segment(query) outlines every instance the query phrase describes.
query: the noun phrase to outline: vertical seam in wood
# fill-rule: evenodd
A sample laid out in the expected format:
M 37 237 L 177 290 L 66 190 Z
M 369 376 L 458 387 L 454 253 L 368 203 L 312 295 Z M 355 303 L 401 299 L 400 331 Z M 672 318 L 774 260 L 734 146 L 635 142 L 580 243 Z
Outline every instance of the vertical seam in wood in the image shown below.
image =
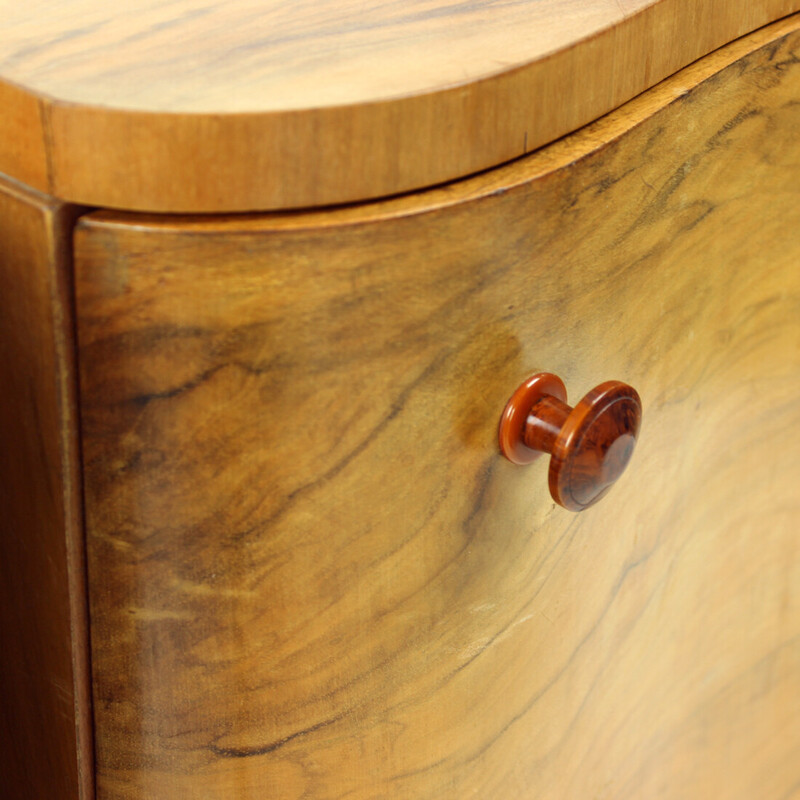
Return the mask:
M 82 800 L 95 800 L 95 779 L 94 728 L 92 704 L 90 636 L 87 562 L 86 555 L 80 426 L 77 354 L 77 326 L 74 293 L 72 244 L 75 221 L 84 210 L 74 206 L 64 206 L 56 212 L 57 223 L 53 232 L 51 288 L 55 335 L 59 413 L 61 432 L 60 450 L 62 465 L 65 523 L 65 543 L 69 592 L 78 776 L 78 797 Z
M 45 161 L 47 192 L 55 196 L 55 183 L 53 159 L 53 137 L 49 104 L 43 99 L 39 97 L 38 102 L 43 139 L 43 145 Z

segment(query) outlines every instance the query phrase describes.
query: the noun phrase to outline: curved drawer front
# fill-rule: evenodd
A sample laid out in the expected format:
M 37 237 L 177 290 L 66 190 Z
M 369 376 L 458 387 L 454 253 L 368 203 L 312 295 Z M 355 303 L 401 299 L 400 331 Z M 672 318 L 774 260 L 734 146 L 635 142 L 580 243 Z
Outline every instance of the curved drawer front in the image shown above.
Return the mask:
M 522 161 L 460 185 L 362 208 L 247 218 L 173 219 L 96 213 L 83 219 L 75 239 L 99 794 L 101 800 L 204 798 L 349 799 L 783 797 L 797 783 L 800 560 L 797 545 L 800 407 L 800 104 L 800 36 L 796 19 L 772 27 L 715 54 L 600 122 Z M 555 506 L 548 493 L 546 462 L 521 469 L 502 458 L 497 447 L 498 418 L 515 386 L 538 369 L 558 373 L 575 401 L 593 385 L 614 377 L 636 386 L 645 410 L 639 445 L 628 470 L 603 501 L 577 516 Z

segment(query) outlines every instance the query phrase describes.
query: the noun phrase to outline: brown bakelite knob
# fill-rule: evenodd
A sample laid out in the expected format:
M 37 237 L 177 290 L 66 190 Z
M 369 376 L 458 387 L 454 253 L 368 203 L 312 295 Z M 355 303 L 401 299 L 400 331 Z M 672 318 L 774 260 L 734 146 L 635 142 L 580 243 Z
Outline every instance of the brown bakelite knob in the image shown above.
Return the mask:
M 633 452 L 641 421 L 641 403 L 638 393 L 630 386 L 619 381 L 607 381 L 594 388 L 573 408 L 566 404 L 567 394 L 563 383 L 555 374 L 538 373 L 523 383 L 509 401 L 501 419 L 499 434 L 501 451 L 511 461 L 518 464 L 530 463 L 543 453 L 550 453 L 549 485 L 552 498 L 565 508 L 575 511 L 583 510 L 603 497 L 625 469 Z

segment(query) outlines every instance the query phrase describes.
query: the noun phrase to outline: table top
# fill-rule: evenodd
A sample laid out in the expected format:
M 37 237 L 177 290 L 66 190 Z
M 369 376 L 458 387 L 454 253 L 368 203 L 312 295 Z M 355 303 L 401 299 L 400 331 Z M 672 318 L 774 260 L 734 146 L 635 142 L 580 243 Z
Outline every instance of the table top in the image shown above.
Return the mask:
M 33 0 L 27 3 L 0 0 L 0 105 L 7 111 L 0 123 L 0 171 L 57 197 L 83 204 L 149 211 L 238 211 L 319 206 L 385 196 L 451 180 L 513 159 L 593 120 L 709 51 L 747 32 L 800 9 L 800 0 L 706 0 L 472 0 L 305 0 L 289 3 L 273 0 L 148 0 L 120 7 L 93 0 Z

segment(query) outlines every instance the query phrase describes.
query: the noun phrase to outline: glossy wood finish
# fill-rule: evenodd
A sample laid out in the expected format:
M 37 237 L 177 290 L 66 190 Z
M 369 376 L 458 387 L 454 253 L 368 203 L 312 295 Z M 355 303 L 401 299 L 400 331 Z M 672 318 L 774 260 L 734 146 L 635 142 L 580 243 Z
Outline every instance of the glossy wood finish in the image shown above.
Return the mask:
M 318 0 L 299 4 L 279 0 L 207 2 L 196 0 L 144 0 L 123 8 L 96 0 L 65 0 L 61 2 L 0 0 L 0 98 L 5 113 L 0 130 L 0 169 L 60 198 L 90 205 L 154 211 L 234 211 L 326 205 L 388 195 L 448 181 L 518 157 L 593 120 L 726 42 L 800 9 L 800 0 L 522 0 L 500 2 Z
M 0 648 L 0 780 L 3 796 L 17 800 L 92 800 L 93 775 L 85 581 L 74 385 L 73 341 L 68 279 L 70 234 L 74 213 L 57 203 L 0 179 Z
M 793 18 L 714 54 L 604 120 L 514 165 L 426 195 L 333 212 L 199 219 L 93 213 L 79 223 L 76 252 L 99 800 L 273 798 L 277 800 L 499 798 L 652 800 L 790 798 L 799 783 L 800 631 L 800 458 L 800 104 L 800 21 Z M 555 507 L 548 497 L 543 463 L 520 470 L 496 451 L 497 414 L 512 387 L 539 367 L 559 372 L 578 395 L 609 375 L 625 376 L 646 398 L 648 414 L 632 468 L 605 501 L 577 516 Z

